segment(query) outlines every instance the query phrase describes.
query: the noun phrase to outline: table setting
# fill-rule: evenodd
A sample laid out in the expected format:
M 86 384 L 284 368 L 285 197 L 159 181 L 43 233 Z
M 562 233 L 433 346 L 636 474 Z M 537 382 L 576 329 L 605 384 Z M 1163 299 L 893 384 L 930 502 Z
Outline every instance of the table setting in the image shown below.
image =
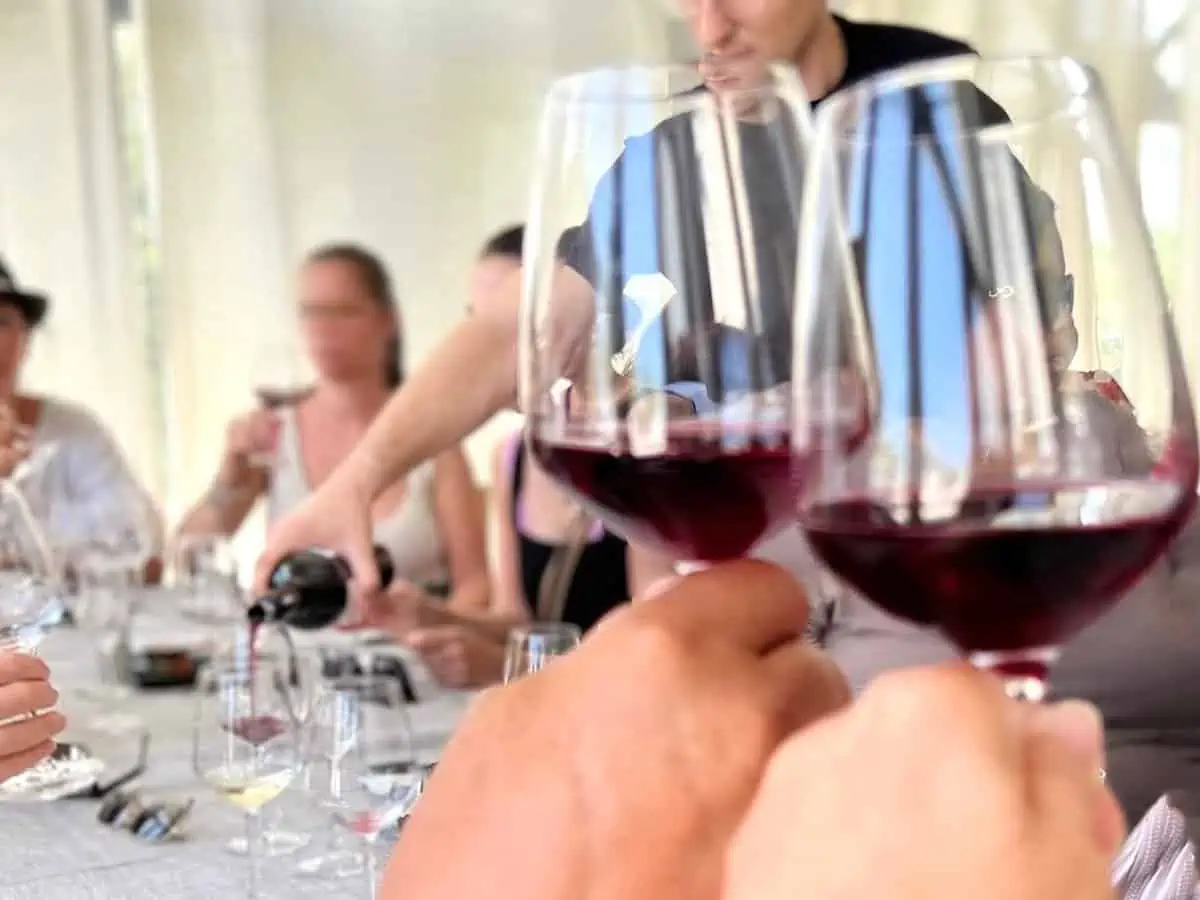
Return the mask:
M 331 634 L 286 636 L 281 628 L 264 628 L 249 665 L 244 617 L 230 583 L 221 592 L 210 579 L 201 592 L 192 583 L 163 586 L 122 585 L 110 594 L 128 614 L 123 617 L 100 616 L 94 586 L 76 591 L 66 604 L 71 622 L 47 626 L 35 649 L 50 667 L 68 723 L 55 756 L 71 764 L 67 780 L 27 778 L 28 789 L 5 791 L 2 825 L 10 863 L 0 872 L 0 894 L 13 898 L 147 897 L 364 897 L 372 895 L 373 861 L 384 859 L 398 825 L 419 797 L 421 783 L 470 702 L 471 693 L 448 691 L 436 684 L 414 656 L 371 635 Z M 313 785 L 334 781 L 326 758 L 323 776 L 314 734 L 341 741 L 346 773 L 371 749 L 366 715 L 347 714 L 347 703 L 366 685 L 364 706 L 400 723 L 401 754 L 413 788 L 404 808 L 393 807 L 372 834 L 362 834 L 367 796 L 351 806 L 349 789 L 337 804 Z M 263 757 L 278 759 L 281 735 L 242 732 L 237 740 L 225 739 L 250 719 L 222 720 L 237 703 L 256 702 L 243 688 L 247 670 L 266 679 L 277 663 L 290 684 L 306 683 L 307 695 L 288 728 L 286 764 L 268 772 Z M 252 815 L 263 835 L 249 860 L 243 811 L 262 800 L 263 816 Z M 247 769 L 265 777 L 266 787 L 242 783 Z M 346 775 L 349 788 L 370 780 Z M 148 678 L 149 659 L 159 670 Z

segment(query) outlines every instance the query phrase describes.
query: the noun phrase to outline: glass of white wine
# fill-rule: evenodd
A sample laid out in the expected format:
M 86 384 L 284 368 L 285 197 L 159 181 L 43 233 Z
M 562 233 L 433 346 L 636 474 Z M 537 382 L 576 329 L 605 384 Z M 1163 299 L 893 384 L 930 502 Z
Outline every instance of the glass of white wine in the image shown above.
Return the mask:
M 241 655 L 216 658 L 199 676 L 193 743 L 193 762 L 196 774 L 226 800 L 245 813 L 249 884 L 248 898 L 258 898 L 258 875 L 261 810 L 286 790 L 301 769 L 300 727 L 286 669 L 270 659 Z

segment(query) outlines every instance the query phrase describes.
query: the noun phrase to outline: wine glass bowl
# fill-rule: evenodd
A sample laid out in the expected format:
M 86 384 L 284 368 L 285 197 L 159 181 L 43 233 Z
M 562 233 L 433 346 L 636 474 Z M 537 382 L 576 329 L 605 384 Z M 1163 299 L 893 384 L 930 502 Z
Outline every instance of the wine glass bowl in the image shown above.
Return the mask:
M 586 508 L 622 535 L 693 563 L 736 557 L 794 516 L 797 487 L 789 449 L 791 333 L 801 181 L 809 136 L 808 102 L 793 71 L 769 67 L 758 81 L 727 91 L 698 90 L 694 66 L 600 70 L 561 79 L 546 100 L 526 249 L 526 298 L 521 347 L 521 398 L 530 450 L 542 467 Z
M 577 647 L 581 639 L 581 630 L 571 623 L 557 622 L 542 622 L 512 628 L 507 636 L 503 680 L 507 683 L 539 671 L 554 659 L 570 652 Z
M 870 440 L 856 450 L 825 446 L 801 504 L 801 521 L 815 550 L 832 570 L 889 613 L 941 631 L 977 664 L 1001 674 L 1014 695 L 1038 700 L 1059 647 L 1108 608 L 1158 559 L 1194 508 L 1197 473 L 1196 433 L 1190 393 L 1136 191 L 1102 92 L 1091 70 L 1070 60 L 1050 58 L 971 59 L 920 64 L 869 80 L 827 100 L 818 117 L 805 211 L 796 341 L 872 354 L 874 425 Z M 1080 341 L 1072 317 L 1077 309 L 1093 315 L 1098 303 L 1133 308 L 1113 373 L 1099 373 L 1099 347 Z M 813 391 L 798 401 L 797 422 L 833 416 L 829 391 Z M 793 382 L 809 384 L 817 373 L 810 360 L 797 354 Z M 1128 404 L 1094 388 L 1098 374 L 1120 383 Z M 830 302 L 856 315 L 824 315 Z M 792 441 L 808 441 L 797 424 Z

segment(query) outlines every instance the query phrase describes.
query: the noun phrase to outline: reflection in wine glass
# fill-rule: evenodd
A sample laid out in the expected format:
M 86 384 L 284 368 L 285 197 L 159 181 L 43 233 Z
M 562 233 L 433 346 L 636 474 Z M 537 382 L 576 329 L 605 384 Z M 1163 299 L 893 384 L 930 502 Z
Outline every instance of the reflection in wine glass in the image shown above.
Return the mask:
M 797 333 L 819 333 L 829 347 L 871 346 L 877 363 L 878 418 L 873 440 L 857 454 L 824 445 L 822 470 L 803 498 L 801 519 L 812 545 L 834 572 L 892 615 L 939 629 L 977 665 L 1000 675 L 1012 696 L 1039 701 L 1060 646 L 1109 608 L 1160 557 L 1196 502 L 1197 443 L 1191 396 L 1139 200 L 1104 93 L 1091 69 L 1068 59 L 965 57 L 897 69 L 829 98 L 821 108 L 806 200 Z M 1101 288 L 1139 305 L 1128 334 L 1122 404 L 1070 378 L 1054 332 L 1078 297 Z M 817 392 L 798 403 L 798 419 L 819 414 L 835 401 Z M 797 425 L 792 441 L 807 454 L 813 436 Z M 821 313 L 838 302 L 856 314 L 839 319 Z M 808 358 L 797 356 L 795 382 L 809 379 Z

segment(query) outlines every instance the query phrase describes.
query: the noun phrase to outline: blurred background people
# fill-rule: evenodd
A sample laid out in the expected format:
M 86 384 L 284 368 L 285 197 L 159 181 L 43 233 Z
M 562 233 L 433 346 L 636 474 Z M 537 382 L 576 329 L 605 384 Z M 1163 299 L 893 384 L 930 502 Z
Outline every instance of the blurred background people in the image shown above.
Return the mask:
M 161 564 L 163 529 L 161 517 L 148 491 L 138 482 L 115 440 L 93 414 L 81 407 L 60 398 L 26 392 L 20 387 L 21 372 L 36 332 L 49 313 L 50 301 L 45 295 L 21 288 L 4 263 L 0 263 L 0 477 L 12 478 L 24 494 L 36 518 L 43 524 L 49 542 L 68 566 L 82 554 L 102 548 L 135 558 L 153 574 Z
M 629 600 L 625 541 L 600 525 L 559 489 L 529 457 L 519 431 L 498 442 L 494 453 L 491 501 L 495 570 L 486 611 L 458 617 L 400 591 L 388 591 L 381 624 L 416 649 L 441 683 L 456 687 L 477 686 L 501 679 L 504 638 L 510 626 L 535 620 L 564 621 L 588 630 L 606 614 Z M 471 314 L 484 314 L 496 291 L 520 266 L 524 227 L 516 225 L 489 238 L 471 272 Z
M 297 283 L 299 320 L 305 347 L 316 374 L 313 385 L 293 402 L 273 410 L 260 408 L 235 419 L 228 427 L 225 453 L 212 486 L 185 516 L 179 528 L 180 535 L 235 533 L 259 500 L 266 499 L 269 522 L 285 514 L 316 490 L 352 449 L 403 378 L 403 325 L 388 271 L 376 256 L 358 245 L 334 244 L 314 250 L 301 266 Z M 372 504 L 373 540 L 389 554 L 395 567 L 395 589 L 425 600 L 432 594 L 444 596 L 446 608 L 467 613 L 486 608 L 488 585 L 483 501 L 457 444 L 394 483 Z

